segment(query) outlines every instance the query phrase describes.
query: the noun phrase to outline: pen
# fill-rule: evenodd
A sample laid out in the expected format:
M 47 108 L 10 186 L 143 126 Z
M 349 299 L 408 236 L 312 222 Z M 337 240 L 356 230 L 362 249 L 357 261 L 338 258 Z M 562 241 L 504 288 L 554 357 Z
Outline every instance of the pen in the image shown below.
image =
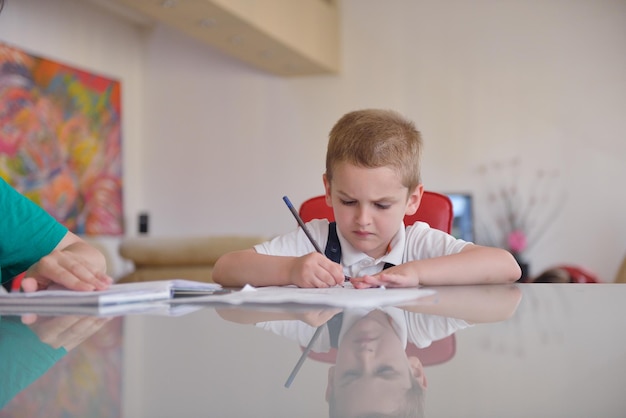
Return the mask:
M 296 210 L 287 196 L 283 196 L 283 199 L 287 206 L 306 235 L 307 237 L 315 248 L 317 252 L 324 254 L 317 243 L 313 238 L 308 229 Z
M 309 240 L 312 244 L 318 253 L 324 254 L 324 253 L 319 246 L 310 233 L 304 222 L 301 218 L 291 202 L 287 196 L 283 196 L 283 200 L 286 204 L 289 209 L 304 232 Z M 351 279 L 347 276 L 344 276 L 346 282 Z

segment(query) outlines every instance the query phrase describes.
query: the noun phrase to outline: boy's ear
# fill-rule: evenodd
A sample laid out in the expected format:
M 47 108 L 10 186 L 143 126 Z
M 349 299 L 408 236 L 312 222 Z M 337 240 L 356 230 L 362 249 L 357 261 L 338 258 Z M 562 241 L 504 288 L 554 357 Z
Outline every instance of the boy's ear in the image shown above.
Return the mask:
M 327 177 L 326 173 L 324 173 L 323 176 L 323 181 L 325 190 L 325 194 L 326 204 L 330 207 L 332 207 L 331 193 L 330 188 L 330 182 Z
M 414 215 L 419 207 L 423 195 L 424 189 L 423 184 L 419 183 L 416 187 L 413 192 L 410 193 L 408 198 L 406 212 L 405 210 L 405 215 Z
M 418 383 L 423 389 L 427 389 L 428 385 L 423 365 L 417 357 L 413 356 L 409 356 L 408 358 L 412 374 Z

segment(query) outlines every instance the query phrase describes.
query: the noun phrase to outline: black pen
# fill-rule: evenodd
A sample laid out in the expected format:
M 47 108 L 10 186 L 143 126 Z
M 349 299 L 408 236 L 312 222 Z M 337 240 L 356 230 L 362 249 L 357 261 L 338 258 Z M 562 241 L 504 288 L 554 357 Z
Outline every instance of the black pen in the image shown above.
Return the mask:
M 304 222 L 301 218 L 291 202 L 287 196 L 283 196 L 283 200 L 291 212 L 309 240 L 312 244 L 318 253 L 324 254 L 324 253 L 319 246 L 310 233 Z M 344 276 L 346 282 L 351 279 L 347 276 Z

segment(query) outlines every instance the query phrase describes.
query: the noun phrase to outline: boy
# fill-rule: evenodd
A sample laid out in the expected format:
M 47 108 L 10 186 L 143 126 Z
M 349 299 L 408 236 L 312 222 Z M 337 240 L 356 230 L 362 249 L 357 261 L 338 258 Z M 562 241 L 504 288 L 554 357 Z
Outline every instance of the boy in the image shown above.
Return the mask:
M 313 238 L 320 244 L 337 242 L 340 258 L 334 261 L 317 252 L 301 229 L 275 238 L 251 249 L 224 254 L 216 263 L 212 279 L 225 286 L 239 286 L 296 285 L 300 287 L 329 287 L 343 284 L 345 277 L 349 277 L 355 288 L 379 286 L 411 287 L 421 285 L 502 283 L 515 282 L 522 275 L 519 266 L 511 254 L 502 249 L 476 245 L 457 239 L 422 222 L 406 227 L 402 223 L 405 215 L 415 213 L 420 203 L 423 191 L 420 175 L 421 137 L 412 122 L 393 111 L 372 109 L 349 112 L 337 122 L 330 132 L 326 160 L 326 171 L 323 177 L 327 204 L 333 208 L 336 222 L 335 227 L 326 220 L 313 220 L 307 224 Z

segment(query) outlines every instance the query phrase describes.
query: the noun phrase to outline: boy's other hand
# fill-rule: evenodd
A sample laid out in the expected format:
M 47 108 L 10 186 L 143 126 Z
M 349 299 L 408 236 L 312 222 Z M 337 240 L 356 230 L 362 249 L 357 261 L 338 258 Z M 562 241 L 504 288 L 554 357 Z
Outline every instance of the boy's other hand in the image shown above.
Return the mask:
M 402 264 L 385 270 L 375 275 L 368 275 L 360 277 L 351 278 L 351 282 L 355 288 L 360 289 L 383 286 L 386 287 L 417 287 L 419 284 L 419 277 L 404 268 Z
M 341 265 L 332 261 L 320 253 L 315 252 L 296 258 L 290 272 L 290 279 L 291 283 L 299 287 L 313 288 L 325 288 L 339 285 L 343 285 L 345 278 Z

